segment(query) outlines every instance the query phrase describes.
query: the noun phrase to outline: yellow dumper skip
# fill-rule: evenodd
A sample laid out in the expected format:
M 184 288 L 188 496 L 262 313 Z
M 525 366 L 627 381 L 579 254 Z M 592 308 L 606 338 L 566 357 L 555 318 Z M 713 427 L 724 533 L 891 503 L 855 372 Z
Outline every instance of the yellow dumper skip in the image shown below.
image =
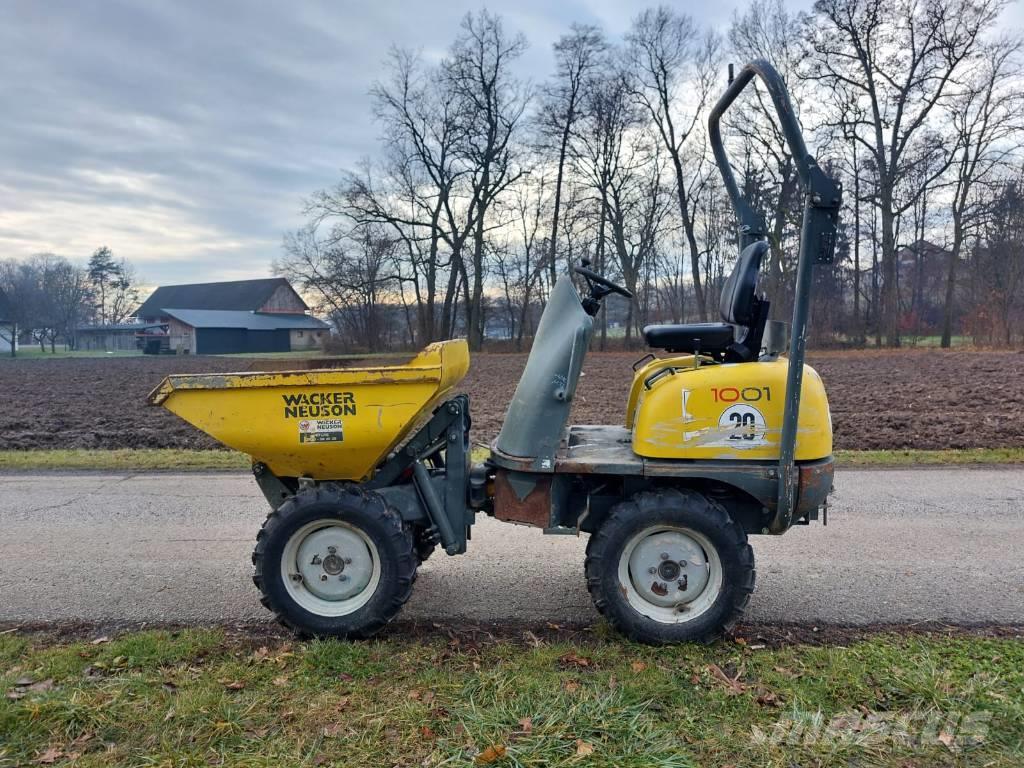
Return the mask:
M 163 406 L 227 446 L 250 455 L 254 461 L 265 463 L 277 477 L 309 477 L 319 480 L 366 480 L 381 460 L 410 433 L 411 428 L 463 379 L 469 368 L 469 354 L 465 339 L 432 343 L 406 365 L 301 371 L 174 375 L 167 377 L 149 396 L 150 404 Z

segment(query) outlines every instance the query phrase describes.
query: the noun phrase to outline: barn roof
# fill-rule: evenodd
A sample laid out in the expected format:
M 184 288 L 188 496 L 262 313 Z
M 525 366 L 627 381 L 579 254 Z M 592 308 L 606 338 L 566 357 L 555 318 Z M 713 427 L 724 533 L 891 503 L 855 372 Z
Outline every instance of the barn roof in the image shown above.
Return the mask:
M 278 288 L 291 285 L 284 277 L 181 285 L 160 286 L 143 304 L 135 314 L 140 317 L 156 317 L 164 314 L 167 308 L 207 310 L 255 311 L 261 308 Z
M 277 313 L 257 313 L 245 311 L 234 311 L 164 308 L 162 312 L 194 328 L 233 328 L 253 330 L 276 330 L 280 329 L 299 330 L 327 330 L 330 325 L 310 315 Z
M 10 322 L 12 318 L 13 312 L 6 294 L 0 288 L 0 322 L 5 323 Z

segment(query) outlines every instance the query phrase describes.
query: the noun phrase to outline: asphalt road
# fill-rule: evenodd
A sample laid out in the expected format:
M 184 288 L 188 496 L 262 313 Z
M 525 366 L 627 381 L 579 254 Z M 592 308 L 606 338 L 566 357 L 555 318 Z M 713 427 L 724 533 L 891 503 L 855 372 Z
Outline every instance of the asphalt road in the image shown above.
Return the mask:
M 267 618 L 250 580 L 250 553 L 256 532 L 265 515 L 265 503 L 250 476 L 239 474 L 60 474 L 0 474 L 0 623 L 87 621 L 201 623 L 262 621 Z M 747 617 L 753 621 L 857 624 L 929 621 L 1024 624 L 1024 469 L 992 469 L 845 471 L 839 474 L 828 526 L 797 527 L 782 537 L 752 537 L 758 568 L 757 589 Z M 542 535 L 538 530 L 506 525 L 480 516 L 468 554 L 454 558 L 438 554 L 425 564 L 403 618 L 447 620 L 586 623 L 596 618 L 582 579 L 584 538 Z

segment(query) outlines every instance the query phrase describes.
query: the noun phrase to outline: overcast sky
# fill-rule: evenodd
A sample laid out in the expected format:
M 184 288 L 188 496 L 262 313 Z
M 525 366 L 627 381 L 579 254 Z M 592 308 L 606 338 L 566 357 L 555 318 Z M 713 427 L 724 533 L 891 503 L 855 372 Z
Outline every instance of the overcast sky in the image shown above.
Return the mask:
M 462 15 L 483 5 L 459 0 L 402 3 L 389 0 L 343 0 L 119 2 L 112 0 L 0 0 L 0 106 L 0 258 L 51 251 L 82 262 L 101 244 L 133 262 L 147 285 L 265 276 L 279 251 L 283 233 L 300 225 L 303 197 L 338 180 L 339 172 L 376 150 L 376 132 L 367 95 L 390 44 L 421 48 L 426 55 L 441 55 L 453 39 Z M 575 21 L 601 24 L 612 37 L 623 34 L 631 18 L 648 3 L 630 0 L 505 0 L 487 5 L 504 17 L 509 30 L 525 32 L 531 48 L 519 67 L 521 75 L 539 82 L 550 72 L 552 42 Z M 742 1 L 722 0 L 714 3 L 686 3 L 702 21 L 723 27 Z

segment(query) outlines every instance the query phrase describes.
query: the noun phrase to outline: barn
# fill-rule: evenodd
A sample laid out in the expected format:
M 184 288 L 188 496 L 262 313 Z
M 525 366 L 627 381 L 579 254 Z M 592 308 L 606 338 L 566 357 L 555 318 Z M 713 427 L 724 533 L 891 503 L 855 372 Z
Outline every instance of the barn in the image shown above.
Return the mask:
M 144 339 L 151 349 L 156 342 L 165 350 L 181 354 L 217 354 L 290 351 L 315 348 L 329 335 L 329 324 L 311 316 L 309 307 L 284 277 L 263 279 L 182 285 L 160 286 L 135 313 L 141 324 L 166 328 L 158 333 L 147 332 Z

